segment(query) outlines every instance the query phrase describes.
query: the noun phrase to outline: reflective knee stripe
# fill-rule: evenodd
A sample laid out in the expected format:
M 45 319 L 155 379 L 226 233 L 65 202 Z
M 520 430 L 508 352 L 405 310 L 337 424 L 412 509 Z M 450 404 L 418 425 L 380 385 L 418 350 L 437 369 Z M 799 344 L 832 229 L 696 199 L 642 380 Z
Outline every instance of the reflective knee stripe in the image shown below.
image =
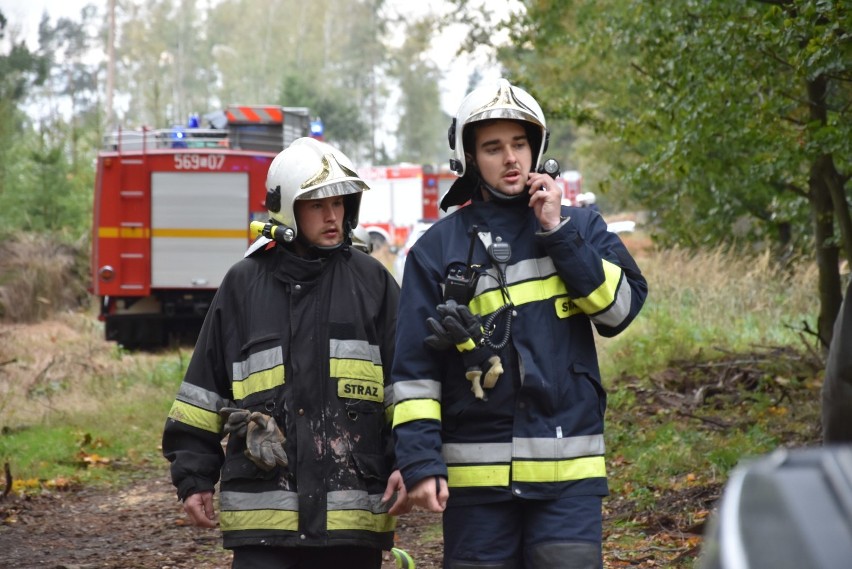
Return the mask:
M 270 389 L 284 384 L 285 378 L 285 371 L 283 363 L 283 349 L 279 346 L 251 354 L 245 361 L 233 362 L 233 374 L 232 389 L 235 399 L 240 400 L 252 394 Z

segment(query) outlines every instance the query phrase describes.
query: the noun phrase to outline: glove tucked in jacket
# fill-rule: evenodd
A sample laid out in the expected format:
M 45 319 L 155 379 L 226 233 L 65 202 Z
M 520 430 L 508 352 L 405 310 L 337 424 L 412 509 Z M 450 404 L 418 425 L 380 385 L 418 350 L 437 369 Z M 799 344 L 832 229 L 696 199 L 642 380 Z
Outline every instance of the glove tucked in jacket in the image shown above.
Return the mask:
M 471 389 L 477 399 L 486 399 L 483 388 L 492 388 L 503 371 L 501 360 L 491 349 L 484 345 L 482 325 L 478 318 L 472 314 L 468 307 L 450 299 L 444 304 L 439 304 L 437 308 L 441 321 L 431 317 L 427 318 L 427 325 L 433 334 L 424 339 L 426 345 L 437 350 L 444 350 L 454 345 L 460 353 L 466 370 L 465 376 L 471 383 Z
M 227 420 L 222 430 L 234 436 L 245 437 L 247 447 L 245 451 L 246 457 L 263 470 L 270 471 L 277 465 L 288 467 L 288 460 L 284 450 L 285 437 L 279 428 L 274 418 L 259 412 L 251 412 L 245 409 L 229 408 L 222 408 L 218 413 Z

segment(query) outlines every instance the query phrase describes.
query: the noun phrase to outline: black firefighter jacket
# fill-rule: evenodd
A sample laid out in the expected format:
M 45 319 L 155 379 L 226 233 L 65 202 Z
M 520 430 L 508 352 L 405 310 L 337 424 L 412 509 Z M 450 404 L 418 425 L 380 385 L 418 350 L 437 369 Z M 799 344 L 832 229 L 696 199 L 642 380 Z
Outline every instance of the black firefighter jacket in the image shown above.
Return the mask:
M 220 522 L 225 548 L 257 544 L 284 546 L 352 545 L 391 549 L 395 521 L 380 500 L 393 465 L 390 431 L 393 397 L 389 382 L 399 290 L 394 279 L 378 261 L 355 249 L 342 249 L 322 260 L 299 259 L 280 246 L 269 246 L 236 263 L 224 277 L 207 315 L 186 374 L 170 412 L 163 435 L 163 453 L 171 462 L 171 474 L 180 498 L 214 488 L 221 475 Z M 224 454 L 221 446 L 223 420 L 217 412 L 226 405 L 271 414 L 285 433 L 289 467 L 263 472 L 244 456 L 245 439 L 230 435 Z

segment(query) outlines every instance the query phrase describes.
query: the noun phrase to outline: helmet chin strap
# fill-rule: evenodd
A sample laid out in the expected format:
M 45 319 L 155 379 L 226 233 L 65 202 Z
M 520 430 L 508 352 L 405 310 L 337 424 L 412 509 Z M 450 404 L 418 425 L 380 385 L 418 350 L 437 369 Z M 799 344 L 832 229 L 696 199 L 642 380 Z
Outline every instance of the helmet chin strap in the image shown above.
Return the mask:
M 351 230 L 350 223 L 348 220 L 344 222 L 344 238 L 340 243 L 330 246 L 323 246 L 317 245 L 306 240 L 301 232 L 298 232 L 295 241 L 297 241 L 306 252 L 306 256 L 310 258 L 327 258 L 332 254 L 343 248 L 351 245 Z
M 512 195 L 507 195 L 501 192 L 487 182 L 481 174 L 478 168 L 475 168 L 476 175 L 478 179 L 480 187 L 484 188 L 491 196 L 496 204 L 511 205 L 525 205 L 529 203 L 530 196 L 528 191 L 523 191 L 518 194 Z

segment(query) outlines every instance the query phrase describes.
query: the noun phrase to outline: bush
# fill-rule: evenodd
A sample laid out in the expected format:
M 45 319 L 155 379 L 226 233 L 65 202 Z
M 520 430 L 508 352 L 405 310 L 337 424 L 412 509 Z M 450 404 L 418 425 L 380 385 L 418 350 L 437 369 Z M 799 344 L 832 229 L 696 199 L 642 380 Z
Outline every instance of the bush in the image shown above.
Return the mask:
M 52 237 L 23 233 L 0 243 L 0 322 L 28 323 L 40 321 L 64 310 L 76 310 L 88 305 L 90 300 L 86 287 L 88 280 L 88 258 L 86 243 L 73 244 L 58 242 Z

